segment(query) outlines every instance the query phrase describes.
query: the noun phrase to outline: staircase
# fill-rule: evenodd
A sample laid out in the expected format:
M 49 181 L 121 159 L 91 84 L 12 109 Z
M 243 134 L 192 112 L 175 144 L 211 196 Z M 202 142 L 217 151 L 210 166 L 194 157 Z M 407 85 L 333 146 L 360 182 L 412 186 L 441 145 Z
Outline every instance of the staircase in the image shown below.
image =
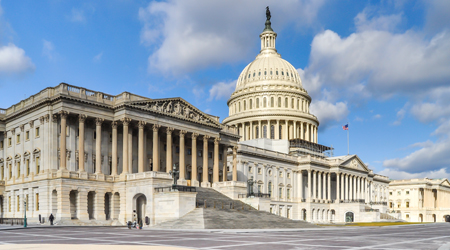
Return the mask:
M 230 198 L 213 189 L 207 188 L 197 188 L 197 208 L 180 218 L 176 220 L 166 222 L 153 226 L 153 228 L 166 229 L 264 229 L 287 228 L 312 228 L 317 226 L 304 221 L 295 221 L 266 212 L 259 211 L 244 203 Z

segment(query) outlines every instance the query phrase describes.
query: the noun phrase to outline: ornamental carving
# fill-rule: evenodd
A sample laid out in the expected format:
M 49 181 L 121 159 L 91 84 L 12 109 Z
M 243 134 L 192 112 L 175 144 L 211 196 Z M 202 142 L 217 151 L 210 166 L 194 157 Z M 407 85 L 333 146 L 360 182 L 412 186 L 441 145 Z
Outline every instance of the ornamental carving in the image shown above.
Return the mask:
M 30 128 L 33 128 L 34 126 L 34 121 L 30 121 L 29 124 Z
M 198 133 L 192 133 L 191 138 L 194 140 L 196 140 L 199 135 Z
M 354 159 L 350 162 L 352 163 L 350 164 L 352 168 L 357 168 L 358 167 L 358 163 L 356 159 Z
M 131 118 L 122 118 L 121 120 L 124 126 L 128 126 L 131 121 Z
M 96 126 L 101 126 L 104 120 L 103 118 L 96 118 L 95 120 Z
M 41 116 L 39 119 L 41 126 L 43 124 L 45 120 L 45 116 Z
M 84 123 L 87 117 L 86 115 L 82 114 L 81 113 L 78 117 L 79 121 L 79 123 Z
M 190 120 L 203 123 L 210 124 L 218 125 L 218 123 L 205 114 L 200 111 L 193 106 L 186 102 L 180 98 L 181 99 L 171 99 L 150 101 L 145 103 L 139 102 L 141 103 L 132 104 L 132 106 L 150 111 L 162 113 L 171 115 Z
M 113 121 L 112 123 L 111 121 L 111 125 L 112 129 L 116 129 L 117 127 L 117 121 Z
M 184 137 L 187 132 L 186 130 L 180 130 L 179 132 L 179 136 L 182 137 Z

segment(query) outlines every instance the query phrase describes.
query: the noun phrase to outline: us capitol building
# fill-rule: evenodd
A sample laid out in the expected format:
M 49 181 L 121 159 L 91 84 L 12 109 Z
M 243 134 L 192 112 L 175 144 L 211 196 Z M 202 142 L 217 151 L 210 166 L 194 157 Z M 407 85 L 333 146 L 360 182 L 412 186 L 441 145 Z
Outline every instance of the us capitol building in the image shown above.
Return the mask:
M 278 54 L 276 48 L 277 34 L 272 30 L 269 13 L 265 28 L 261 34 L 261 51 L 239 76 L 235 90 L 228 101 L 229 115 L 221 124 L 218 117 L 206 114 L 181 98 L 153 99 L 125 92 L 115 96 L 62 83 L 55 87 L 50 87 L 6 109 L 0 109 L 0 218 L 23 218 L 25 210 L 30 223 L 54 214 L 58 223 L 87 223 L 101 225 L 120 225 L 135 219 L 146 220 L 146 227 L 177 219 L 196 209 L 196 193 L 187 187 L 201 187 L 215 190 L 233 199 L 242 201 L 257 209 L 291 219 L 319 223 L 358 221 L 377 221 L 388 218 L 387 209 L 389 181 L 387 177 L 374 174 L 357 155 L 332 156 L 333 148 L 318 143 L 319 120 L 309 110 L 311 100 L 295 68 Z M 174 177 L 178 187 L 165 189 L 174 183 Z

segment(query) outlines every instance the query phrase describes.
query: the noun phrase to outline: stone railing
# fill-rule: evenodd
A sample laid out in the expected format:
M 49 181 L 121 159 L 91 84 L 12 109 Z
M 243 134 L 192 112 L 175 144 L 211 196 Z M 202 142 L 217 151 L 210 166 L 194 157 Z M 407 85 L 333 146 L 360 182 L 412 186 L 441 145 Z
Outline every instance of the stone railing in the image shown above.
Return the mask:
M 274 151 L 264 149 L 247 145 L 240 144 L 239 146 L 238 144 L 238 150 L 243 150 L 248 152 L 260 154 L 265 156 L 274 157 L 287 160 L 296 161 L 297 161 L 298 157 L 294 156 L 290 156 L 290 155 Z
M 126 180 L 134 180 L 150 178 L 159 178 L 168 179 L 172 179 L 171 175 L 170 174 L 165 172 L 161 172 L 149 171 L 150 172 L 135 173 L 131 174 L 127 174 L 126 178 L 128 179 Z
M 9 115 L 13 113 L 33 105 L 45 99 L 54 97 L 60 95 L 75 97 L 82 99 L 103 103 L 107 104 L 114 105 L 127 101 L 150 100 L 147 98 L 125 92 L 115 96 L 71 85 L 64 83 L 62 83 L 55 87 L 49 87 L 30 97 L 21 101 L 5 110 L 6 109 L 0 109 L 0 115 Z
M 0 181 L 0 186 L 4 186 L 5 185 L 5 181 Z
M 245 188 L 247 187 L 247 183 L 246 182 L 234 181 L 228 181 L 224 182 L 218 182 L 214 183 L 214 187 L 218 187 L 216 188 L 223 187 L 232 187 L 230 186 L 237 187 L 241 187 Z
M 234 134 L 237 135 L 238 135 L 238 131 L 236 127 L 226 125 L 222 125 L 222 127 L 221 132 Z

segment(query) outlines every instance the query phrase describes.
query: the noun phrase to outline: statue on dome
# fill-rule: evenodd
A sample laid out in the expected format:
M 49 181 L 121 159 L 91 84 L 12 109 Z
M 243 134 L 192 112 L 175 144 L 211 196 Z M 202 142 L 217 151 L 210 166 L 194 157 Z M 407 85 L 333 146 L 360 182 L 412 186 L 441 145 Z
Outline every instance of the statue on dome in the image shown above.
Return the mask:
M 266 18 L 269 22 L 271 18 L 271 12 L 270 14 L 269 6 L 267 6 L 266 9 Z

